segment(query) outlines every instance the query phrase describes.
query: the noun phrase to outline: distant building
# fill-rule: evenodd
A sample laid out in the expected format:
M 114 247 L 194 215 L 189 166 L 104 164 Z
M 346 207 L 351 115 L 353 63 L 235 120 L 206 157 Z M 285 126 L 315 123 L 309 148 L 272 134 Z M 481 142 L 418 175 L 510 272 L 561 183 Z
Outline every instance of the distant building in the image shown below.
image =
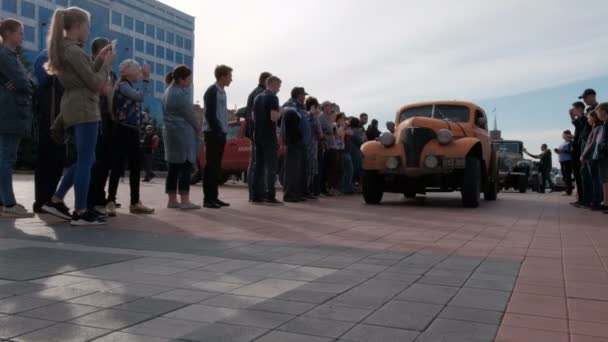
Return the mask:
M 16 18 L 25 24 L 25 34 L 24 55 L 31 64 L 40 52 L 46 48 L 46 36 L 53 12 L 57 8 L 77 6 L 91 12 L 91 31 L 89 41 L 99 36 L 118 40 L 117 59 L 114 70 L 122 60 L 132 58 L 143 64 L 149 64 L 152 68 L 151 96 L 146 99 L 144 106 L 153 117 L 160 117 L 161 113 L 160 101 L 165 87 L 163 83 L 164 76 L 176 65 L 183 64 L 193 67 L 194 51 L 194 36 L 195 18 L 155 0 L 0 0 L 0 18 Z
M 493 130 L 490 131 L 490 136 L 491 140 L 496 141 L 498 141 L 503 140 L 501 136 L 501 132 L 498 128 L 497 123 L 497 119 L 495 115 L 494 120 L 494 125 Z

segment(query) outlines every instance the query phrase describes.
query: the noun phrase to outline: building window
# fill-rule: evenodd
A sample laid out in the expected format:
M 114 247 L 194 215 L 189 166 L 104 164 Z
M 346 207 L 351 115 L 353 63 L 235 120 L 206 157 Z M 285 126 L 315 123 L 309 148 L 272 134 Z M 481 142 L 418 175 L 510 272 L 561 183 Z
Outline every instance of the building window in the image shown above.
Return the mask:
M 136 39 L 135 42 L 135 50 L 138 52 L 144 52 L 144 41 L 140 39 Z
M 55 3 L 63 7 L 68 7 L 68 0 L 55 0 Z
M 21 15 L 28 18 L 35 19 L 35 6 L 33 3 L 23 0 L 21 3 Z
M 176 53 L 175 56 L 175 62 L 178 64 L 184 64 L 183 55 L 180 53 Z
M 27 25 L 24 25 L 24 37 L 25 41 L 31 42 L 34 43 L 36 34 L 35 33 L 35 28 Z
M 155 38 L 155 27 L 153 25 L 149 24 L 147 24 L 146 27 L 146 35 L 152 38 Z
M 17 14 L 17 1 L 15 0 L 2 0 L 2 10 L 13 13 Z
M 124 27 L 128 29 L 129 30 L 133 30 L 133 22 L 134 22 L 133 18 L 125 15 L 124 18 Z
M 141 34 L 145 34 L 144 29 L 145 31 L 145 26 L 143 22 L 138 20 L 136 22 L 136 32 Z
M 154 48 L 154 44 L 150 43 L 146 43 L 146 54 L 150 56 L 154 56 L 155 49 Z
M 122 26 L 122 14 L 119 13 L 115 11 L 113 11 L 111 12 L 112 16 L 111 21 L 113 25 L 120 26 Z
M 141 57 L 136 57 L 135 59 L 139 64 L 143 66 L 145 63 L 144 59 L 140 58 Z
M 160 46 L 157 46 L 156 49 L 156 57 L 164 59 L 165 57 L 165 51 L 164 47 Z
M 156 74 L 160 76 L 164 76 L 165 68 L 166 67 L 162 64 L 158 63 L 156 65 Z
M 180 48 L 183 48 L 183 44 L 184 42 L 182 37 L 178 35 L 176 35 L 175 39 L 176 43 L 175 45 Z
M 155 82 L 156 86 L 156 92 L 159 93 L 164 93 L 164 86 L 163 82 L 157 81 Z
M 157 40 L 163 41 L 164 43 L 165 39 L 165 30 L 161 29 L 162 28 L 157 28 L 156 33 Z
M 174 44 L 175 37 L 174 33 L 170 32 L 167 32 L 166 35 L 166 42 L 170 44 Z
M 192 56 L 186 55 L 184 57 L 184 64 L 189 65 L 187 66 L 192 67 L 193 61 L 193 60 Z
M 189 51 L 192 51 L 192 40 L 190 39 L 185 39 L 184 44 L 184 48 Z
M 170 49 L 166 49 L 166 59 L 172 62 L 174 61 L 174 51 Z
M 165 69 L 165 75 L 171 73 L 173 70 L 173 68 L 169 66 L 166 66 Z

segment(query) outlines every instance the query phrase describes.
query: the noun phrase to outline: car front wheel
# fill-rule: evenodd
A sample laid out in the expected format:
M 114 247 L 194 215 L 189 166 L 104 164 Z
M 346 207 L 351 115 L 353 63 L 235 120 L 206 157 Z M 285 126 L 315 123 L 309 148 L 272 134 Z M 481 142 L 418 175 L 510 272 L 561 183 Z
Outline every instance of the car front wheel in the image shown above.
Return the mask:
M 463 205 L 466 207 L 474 208 L 479 206 L 480 199 L 481 193 L 481 164 L 479 158 L 471 157 L 466 158 L 466 164 L 464 172 L 461 192 Z
M 378 204 L 381 202 L 383 195 L 383 181 L 382 176 L 378 175 L 377 171 L 370 171 L 366 170 L 363 174 L 362 181 L 362 185 L 363 195 L 364 199 L 367 204 Z

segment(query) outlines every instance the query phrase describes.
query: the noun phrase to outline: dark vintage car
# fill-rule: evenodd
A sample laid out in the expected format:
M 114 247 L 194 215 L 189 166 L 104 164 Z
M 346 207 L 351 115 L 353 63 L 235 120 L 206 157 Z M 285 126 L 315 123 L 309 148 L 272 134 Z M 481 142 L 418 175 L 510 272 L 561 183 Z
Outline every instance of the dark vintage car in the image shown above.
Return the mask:
M 517 190 L 521 193 L 527 192 L 531 182 L 530 177 L 533 171 L 534 166 L 532 162 L 524 159 L 523 152 L 523 142 L 515 140 L 499 140 L 492 143 L 496 149 L 498 157 L 499 169 L 499 187 L 504 190 L 513 189 Z

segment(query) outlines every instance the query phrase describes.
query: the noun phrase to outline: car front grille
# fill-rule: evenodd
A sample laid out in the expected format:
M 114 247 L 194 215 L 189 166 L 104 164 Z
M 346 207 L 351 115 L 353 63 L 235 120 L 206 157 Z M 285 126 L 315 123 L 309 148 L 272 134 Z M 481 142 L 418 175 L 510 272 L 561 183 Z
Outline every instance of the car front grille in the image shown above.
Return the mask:
M 433 129 L 428 128 L 411 127 L 404 129 L 403 133 L 405 138 L 403 142 L 405 146 L 406 154 L 406 167 L 420 167 L 420 161 L 421 153 L 424 148 L 429 141 L 436 138 L 436 135 Z

